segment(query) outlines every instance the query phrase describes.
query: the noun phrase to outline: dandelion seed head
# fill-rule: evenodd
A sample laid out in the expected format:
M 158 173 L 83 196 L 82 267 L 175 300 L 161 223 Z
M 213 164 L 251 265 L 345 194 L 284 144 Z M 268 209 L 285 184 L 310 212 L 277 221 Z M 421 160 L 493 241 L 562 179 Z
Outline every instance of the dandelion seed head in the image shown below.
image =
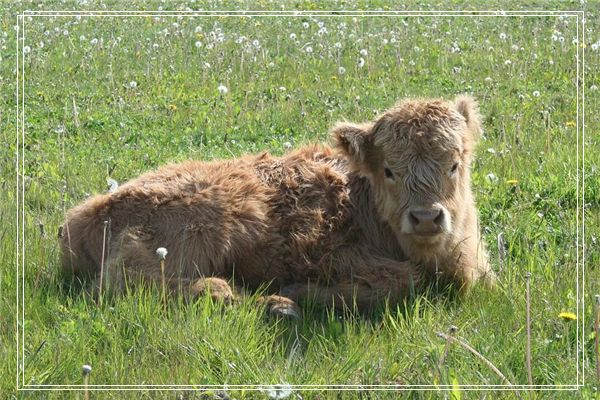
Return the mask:
M 130 81 L 129 83 L 129 87 L 133 89 L 134 88 L 136 88 L 138 84 L 137 83 L 136 81 Z
M 361 49 L 359 53 L 360 53 L 361 56 L 366 57 L 368 55 L 368 51 L 365 49 Z
M 313 52 L 313 48 L 311 46 L 307 46 L 309 47 L 306 47 L 305 52 L 310 54 L 311 53 Z
M 498 182 L 498 177 L 494 174 L 490 172 L 486 175 L 486 179 L 488 183 L 494 184 Z
M 90 44 L 95 45 L 98 43 L 98 39 L 97 38 L 93 38 L 92 40 L 91 38 Z
M 338 74 L 340 75 L 344 75 L 346 73 L 346 69 L 344 67 L 340 66 L 338 69 Z
M 506 33 L 502 32 L 501 34 L 500 32 L 499 38 L 502 40 L 506 40 L 507 36 Z
M 220 84 L 217 89 L 221 95 L 224 95 L 228 93 L 228 88 L 222 84 Z
M 31 51 L 31 47 L 29 46 L 24 46 L 22 52 L 23 50 L 23 54 L 29 54 Z
M 168 253 L 167 249 L 163 247 L 160 247 L 156 249 L 156 253 L 159 258 L 159 259 L 164 260 L 166 257 Z
M 196 41 L 195 43 L 195 47 L 197 48 L 201 48 L 203 45 L 204 44 L 200 41 Z
M 357 63 L 357 65 L 359 68 L 363 68 L 365 64 L 365 62 L 364 58 L 360 57 Z
M 82 371 L 84 375 L 88 375 L 92 371 L 92 367 L 90 365 L 86 364 L 82 366 Z
M 532 92 L 534 93 L 532 93 L 534 97 L 538 97 L 540 96 L 540 92 L 536 90 L 534 91 Z

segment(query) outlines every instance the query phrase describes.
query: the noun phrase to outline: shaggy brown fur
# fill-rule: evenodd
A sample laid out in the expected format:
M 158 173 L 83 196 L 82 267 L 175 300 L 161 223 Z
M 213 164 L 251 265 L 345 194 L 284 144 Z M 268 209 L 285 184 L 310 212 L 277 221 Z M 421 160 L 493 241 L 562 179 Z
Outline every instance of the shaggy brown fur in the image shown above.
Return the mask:
M 416 284 L 440 275 L 461 288 L 482 277 L 493 278 L 478 230 L 478 218 L 470 186 L 470 163 L 480 124 L 476 102 L 462 96 L 454 101 L 405 101 L 390 109 L 374 122 L 361 124 L 340 123 L 331 131 L 335 149 L 316 145 L 305 147 L 278 158 L 265 153 L 232 160 L 211 162 L 188 161 L 147 173 L 123 185 L 114 193 L 94 196 L 68 212 L 61 239 L 63 266 L 75 273 L 99 274 L 101 261 L 105 260 L 104 275 L 117 288 L 125 276 L 160 281 L 160 262 L 155 253 L 158 247 L 167 247 L 166 267 L 168 284 L 173 291 L 190 290 L 196 294 L 210 290 L 212 295 L 231 296 L 226 282 L 212 277 L 232 278 L 250 289 L 267 284 L 267 290 L 297 300 L 310 294 L 325 304 L 355 302 L 360 309 L 368 309 L 386 297 L 395 302 L 403 299 Z M 108 239 L 104 257 L 102 253 L 105 225 Z M 285 303 L 290 300 L 274 297 L 266 303 Z

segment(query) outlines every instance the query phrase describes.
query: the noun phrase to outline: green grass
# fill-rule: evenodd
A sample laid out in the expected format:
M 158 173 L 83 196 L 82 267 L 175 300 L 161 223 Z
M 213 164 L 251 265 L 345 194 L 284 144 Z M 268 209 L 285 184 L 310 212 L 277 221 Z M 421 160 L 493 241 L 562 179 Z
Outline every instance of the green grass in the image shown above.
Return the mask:
M 462 348 L 453 345 L 440 368 L 445 342 L 435 334 L 457 325 L 458 335 L 485 356 L 514 384 L 528 384 L 525 363 L 525 272 L 531 272 L 532 360 L 535 385 L 571 385 L 578 382 L 576 360 L 579 355 L 579 382 L 587 382 L 578 392 L 540 391 L 520 394 L 525 398 L 598 398 L 600 383 L 595 377 L 592 297 L 600 292 L 600 210 L 598 86 L 599 82 L 598 13 L 592 3 L 558 2 L 552 5 L 483 2 L 431 4 L 432 9 L 587 9 L 585 52 L 586 129 L 585 156 L 577 175 L 576 54 L 577 25 L 574 17 L 311 17 L 105 17 L 35 17 L 25 20 L 27 45 L 32 50 L 25 56 L 24 237 L 25 274 L 18 283 L 15 245 L 17 237 L 15 33 L 16 13 L 28 9 L 78 9 L 74 3 L 49 2 L 38 8 L 36 4 L 3 5 L 0 68 L 2 91 L 0 114 L 0 221 L 0 398 L 83 398 L 81 391 L 16 391 L 17 370 L 24 367 L 19 385 L 82 385 L 81 365 L 91 364 L 91 385 L 272 385 L 276 384 L 441 385 L 424 391 L 413 388 L 402 393 L 409 398 L 482 398 L 515 397 L 512 391 L 468 390 L 467 385 L 493 385 L 503 383 L 487 366 Z M 500 282 L 495 290 L 476 287 L 462 299 L 424 293 L 400 308 L 387 309 L 369 316 L 337 315 L 309 306 L 301 323 L 270 320 L 255 302 L 257 294 L 229 308 L 202 298 L 190 305 L 175 301 L 163 308 L 157 288 L 138 289 L 97 306 L 83 290 L 71 285 L 60 274 L 56 233 L 66 210 L 91 194 L 105 191 L 107 177 L 122 182 L 172 160 L 226 158 L 265 150 L 282 155 L 288 142 L 295 146 L 327 139 L 327 129 L 337 120 L 369 120 L 402 97 L 452 97 L 467 91 L 480 101 L 485 128 L 473 169 L 473 185 L 480 209 L 481 223 Z M 220 388 L 203 391 L 187 389 L 135 392 L 95 391 L 92 398 L 218 398 Z M 322 3 L 302 1 L 286 3 L 286 9 L 394 9 L 391 3 L 340 1 Z M 309 390 L 297 388 L 288 398 L 396 398 L 400 393 Z M 188 4 L 193 9 L 280 9 L 279 3 L 262 2 Z M 107 9 L 185 10 L 183 1 L 149 4 L 107 3 Z M 226 389 L 231 398 L 269 398 L 266 391 Z M 578 253 L 580 265 L 585 264 L 585 283 L 576 290 Z M 578 322 L 560 320 L 559 312 L 580 310 Z M 25 305 L 17 319 L 16 291 L 19 284 Z M 361 48 L 367 50 L 364 67 L 357 66 Z M 209 48 L 219 28 L 225 39 Z M 585 234 L 581 226 L 583 193 L 585 197 Z M 506 246 L 501 256 L 497 242 L 500 233 Z M 91 2 L 82 9 L 101 10 L 101 4 Z M 575 243 L 586 240 L 585 256 Z M 581 186 L 581 166 L 585 172 L 585 194 Z M 16 324 L 23 335 L 16 347 Z M 217 90 L 221 83 L 229 89 L 226 95 Z M 419 9 L 412 1 L 405 9 Z M 318 34 L 322 22 L 327 32 Z

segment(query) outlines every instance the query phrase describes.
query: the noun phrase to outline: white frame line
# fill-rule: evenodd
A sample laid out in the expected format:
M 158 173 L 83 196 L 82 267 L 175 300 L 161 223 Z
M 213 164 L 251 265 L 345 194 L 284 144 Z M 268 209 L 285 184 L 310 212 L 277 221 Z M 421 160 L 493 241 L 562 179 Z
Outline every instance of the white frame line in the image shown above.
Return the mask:
M 219 16 L 242 17 L 294 17 L 303 16 L 334 17 L 504 17 L 512 16 L 527 17 L 551 16 L 556 17 L 576 17 L 577 44 L 576 65 L 577 74 L 576 91 L 576 106 L 577 110 L 576 131 L 577 148 L 576 165 L 577 180 L 576 185 L 576 248 L 577 338 L 576 371 L 578 383 L 570 385 L 460 385 L 462 390 L 481 390 L 489 387 L 498 390 L 532 389 L 541 388 L 555 390 L 575 390 L 585 385 L 585 349 L 581 349 L 579 320 L 582 324 L 581 335 L 585 332 L 585 265 L 582 266 L 582 293 L 580 297 L 579 272 L 580 259 L 579 248 L 579 212 L 582 212 L 582 259 L 585 264 L 585 117 L 585 50 L 580 60 L 580 47 L 585 44 L 585 11 L 486 11 L 482 10 L 464 11 L 313 11 L 176 11 L 166 11 L 108 10 L 104 11 L 48 10 L 33 11 L 27 10 L 17 15 L 17 66 L 16 70 L 17 86 L 17 112 L 16 116 L 17 142 L 16 156 L 17 172 L 17 283 L 16 287 L 17 303 L 16 341 L 17 345 L 17 390 L 81 390 L 84 385 L 19 385 L 19 369 L 21 369 L 21 383 L 25 382 L 25 353 L 24 349 L 25 333 L 25 227 L 24 202 L 25 186 L 20 174 L 25 172 L 24 152 L 25 134 L 25 57 L 23 51 L 25 44 L 25 17 L 90 17 L 94 16 L 113 17 L 172 17 L 176 16 L 195 17 L 214 17 Z M 289 385 L 302 390 L 356 390 L 360 389 L 383 390 L 416 390 L 451 389 L 452 385 L 302 385 Z M 164 390 L 170 388 L 197 390 L 204 388 L 222 388 L 224 385 L 87 385 L 92 390 Z M 580 169 L 579 146 L 580 116 L 579 79 L 580 61 L 582 64 L 582 149 L 582 184 L 580 193 Z M 228 385 L 229 390 L 256 388 L 263 388 L 268 385 Z M 581 42 L 579 31 L 579 18 L 581 14 L 583 31 Z M 579 193 L 582 194 L 581 211 L 579 207 Z M 581 373 L 583 378 L 580 384 L 580 351 L 581 353 Z M 19 310 L 21 314 L 21 329 L 19 329 Z M 19 126 L 21 130 L 21 141 L 19 141 Z M 580 307 L 584 307 L 580 317 Z M 23 212 L 19 220 L 19 211 Z M 22 347 L 20 353 L 19 343 Z

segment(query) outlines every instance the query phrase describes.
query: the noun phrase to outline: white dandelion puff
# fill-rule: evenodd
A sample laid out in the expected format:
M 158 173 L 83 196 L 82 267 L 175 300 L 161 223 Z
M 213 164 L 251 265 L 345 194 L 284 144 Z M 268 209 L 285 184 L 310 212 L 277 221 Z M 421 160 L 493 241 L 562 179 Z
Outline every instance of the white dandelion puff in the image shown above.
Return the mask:
M 227 87 L 221 84 L 221 85 L 217 86 L 219 87 L 217 88 L 220 94 L 223 95 L 227 94 L 229 90 L 228 89 Z
M 269 399 L 277 400 L 284 399 L 290 396 L 293 392 L 292 387 L 288 384 L 277 384 L 275 385 L 266 387 L 262 389 L 269 397 Z
M 130 82 L 129 83 L 129 87 L 133 89 L 134 88 L 136 88 L 138 84 L 137 83 L 136 81 L 132 81 Z
M 506 40 L 507 36 L 503 31 L 501 34 L 500 32 L 499 38 L 502 40 Z
M 92 40 L 91 38 L 90 44 L 92 45 L 96 45 L 98 43 L 98 39 L 97 38 L 93 38 Z
M 156 253 L 158 257 L 162 260 L 164 260 L 166 257 L 168 253 L 167 249 L 163 247 L 160 247 L 156 249 Z
M 360 52 L 359 52 L 362 57 L 366 57 L 368 55 L 368 51 L 365 49 L 361 49 Z
M 507 66 L 512 64 L 512 61 L 511 60 L 507 60 L 503 63 L 506 65 L 507 65 Z
M 195 43 L 195 47 L 197 48 L 201 48 L 203 45 L 204 44 L 200 41 L 196 41 Z
M 357 63 L 358 68 L 363 68 L 365 64 L 365 62 L 364 58 L 360 57 Z
M 532 92 L 534 93 L 532 93 L 534 97 L 538 97 L 540 96 L 540 92 L 536 90 L 534 91 Z
M 488 173 L 486 176 L 486 181 L 487 179 L 488 183 L 494 184 L 498 182 L 498 178 L 495 174 L 491 173 Z
M 338 74 L 340 75 L 344 75 L 346 73 L 346 69 L 344 67 L 340 66 L 338 69 Z
M 306 47 L 305 52 L 307 53 L 311 53 L 313 52 L 313 48 L 311 46 L 307 46 L 309 47 Z
M 92 370 L 92 367 L 89 365 L 85 364 L 84 366 L 83 364 L 82 371 L 84 375 L 86 375 L 90 374 Z
M 108 193 L 113 193 L 118 189 L 119 185 L 117 181 L 111 178 L 108 178 L 107 181 L 108 189 Z
M 31 51 L 31 47 L 29 46 L 24 46 L 22 52 L 23 50 L 23 54 L 29 54 Z

